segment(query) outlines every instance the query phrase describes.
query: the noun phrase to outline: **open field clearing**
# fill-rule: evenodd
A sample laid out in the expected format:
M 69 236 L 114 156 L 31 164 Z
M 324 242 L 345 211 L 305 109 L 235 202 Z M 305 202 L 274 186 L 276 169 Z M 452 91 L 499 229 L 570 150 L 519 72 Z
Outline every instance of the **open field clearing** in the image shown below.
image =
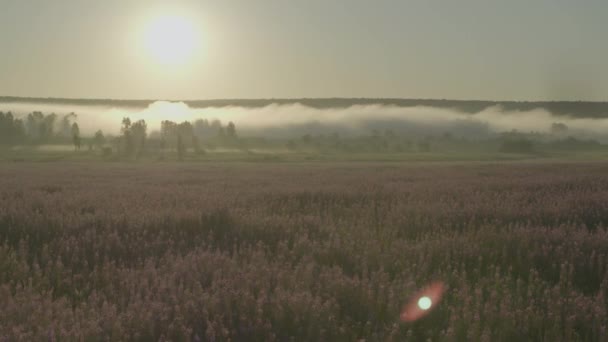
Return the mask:
M 600 341 L 608 339 L 608 162 L 416 163 L 287 163 L 283 164 L 245 163 L 73 163 L 3 163 L 0 173 L 0 341 L 78 340 L 339 341 L 443 340 L 492 341 L 537 340 L 552 341 Z M 427 317 L 412 323 L 399 322 L 400 311 L 411 295 L 437 279 L 447 286 L 443 299 Z

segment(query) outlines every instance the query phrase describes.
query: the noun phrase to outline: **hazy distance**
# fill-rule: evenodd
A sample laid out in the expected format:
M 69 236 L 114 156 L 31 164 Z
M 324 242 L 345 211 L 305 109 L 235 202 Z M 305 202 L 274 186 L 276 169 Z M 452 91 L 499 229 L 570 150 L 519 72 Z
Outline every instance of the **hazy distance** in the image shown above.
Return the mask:
M 236 123 L 242 136 L 292 138 L 307 134 L 323 134 L 364 135 L 376 130 L 391 130 L 397 133 L 414 136 L 441 135 L 447 133 L 467 138 L 482 138 L 501 133 L 515 131 L 523 133 L 550 133 L 553 123 L 562 123 L 568 127 L 568 135 L 608 141 L 608 103 L 589 102 L 505 102 L 418 100 L 396 99 L 324 99 L 276 100 L 222 100 L 179 102 L 159 101 L 132 101 L 4 98 L 0 98 L 0 111 L 13 113 L 18 117 L 23 118 L 35 110 L 47 114 L 54 113 L 62 116 L 73 112 L 77 114 L 77 121 L 84 135 L 91 135 L 99 129 L 110 134 L 119 134 L 122 117 L 128 117 L 133 120 L 145 120 L 151 130 L 158 130 L 162 120 L 193 122 L 198 119 L 219 120 L 225 123 L 231 121 Z

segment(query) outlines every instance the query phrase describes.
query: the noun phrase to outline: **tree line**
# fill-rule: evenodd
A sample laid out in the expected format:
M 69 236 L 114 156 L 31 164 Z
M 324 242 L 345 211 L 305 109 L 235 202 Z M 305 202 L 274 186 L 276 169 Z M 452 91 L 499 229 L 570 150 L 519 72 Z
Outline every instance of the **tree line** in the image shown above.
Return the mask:
M 23 118 L 19 118 L 11 112 L 0 112 L 0 145 L 47 144 L 51 143 L 62 144 L 73 144 L 75 150 L 80 150 L 84 140 L 88 143 L 89 149 L 103 150 L 107 154 L 115 153 L 119 155 L 139 158 L 146 151 L 148 142 L 152 142 L 161 152 L 171 149 L 176 150 L 181 160 L 188 149 L 192 149 L 197 153 L 205 153 L 200 141 L 211 141 L 223 145 L 237 144 L 238 140 L 236 125 L 231 122 L 224 126 L 220 120 L 198 119 L 192 122 L 188 121 L 176 122 L 169 120 L 162 120 L 160 131 L 149 132 L 146 120 L 133 121 L 128 117 L 121 119 L 120 134 L 116 136 L 106 136 L 102 130 L 98 130 L 91 136 L 83 139 L 77 121 L 77 114 L 71 113 L 61 116 L 54 113 L 46 114 L 37 111 L 29 114 Z
M 512 131 L 499 133 L 479 140 L 466 135 L 457 135 L 447 131 L 443 135 L 425 134 L 422 130 L 418 136 L 394 129 L 386 129 L 382 132 L 380 128 L 372 129 L 369 134 L 357 135 L 341 135 L 337 132 L 313 135 L 308 133 L 298 138 L 293 137 L 275 140 L 265 137 L 257 137 L 239 138 L 236 126 L 232 121 L 224 125 L 218 119 L 209 120 L 202 118 L 192 121 L 175 122 L 170 120 L 161 121 L 159 130 L 150 131 L 147 122 L 143 120 L 132 121 L 129 117 L 122 118 L 119 132 L 106 136 L 102 130 L 98 130 L 92 135 L 82 137 L 75 112 L 62 115 L 33 112 L 23 117 L 18 117 L 10 112 L 0 112 L 0 145 L 72 144 L 77 152 L 84 144 L 90 150 L 100 151 L 102 155 L 123 158 L 139 158 L 146 154 L 156 156 L 162 160 L 170 156 L 183 160 L 189 151 L 199 155 L 220 146 L 238 149 L 250 153 L 255 148 L 283 148 L 290 152 L 313 153 L 396 153 L 448 151 L 478 151 L 481 145 L 490 150 L 509 153 L 533 153 L 539 150 L 599 150 L 603 145 L 589 138 L 583 140 L 572 137 L 568 126 L 560 122 L 551 123 L 549 133 Z
M 77 116 L 74 112 L 61 116 L 54 113 L 46 115 L 38 111 L 36 111 L 29 114 L 23 119 L 17 117 L 11 112 L 0 112 L 0 144 L 7 145 L 12 145 L 30 143 L 36 143 L 40 144 L 47 143 L 57 143 L 71 141 L 78 150 L 81 144 L 80 131 L 79 127 L 76 121 Z

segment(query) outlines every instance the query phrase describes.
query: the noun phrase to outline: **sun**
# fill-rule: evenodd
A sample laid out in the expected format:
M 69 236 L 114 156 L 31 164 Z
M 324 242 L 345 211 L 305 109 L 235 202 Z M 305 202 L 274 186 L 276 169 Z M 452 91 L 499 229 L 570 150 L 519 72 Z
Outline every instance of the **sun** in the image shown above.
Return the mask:
M 146 53 L 150 59 L 164 67 L 175 67 L 182 66 L 191 61 L 199 48 L 200 42 L 200 33 L 194 22 L 183 16 L 172 14 L 167 14 L 154 17 L 147 22 L 143 32 L 142 42 Z

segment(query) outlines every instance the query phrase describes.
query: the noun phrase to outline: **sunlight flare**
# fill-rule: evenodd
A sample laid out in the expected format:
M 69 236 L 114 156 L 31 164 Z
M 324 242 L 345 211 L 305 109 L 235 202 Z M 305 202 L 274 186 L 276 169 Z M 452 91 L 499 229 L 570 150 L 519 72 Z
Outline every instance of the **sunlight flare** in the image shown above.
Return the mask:
M 161 66 L 166 67 L 182 67 L 193 59 L 200 47 L 201 34 L 200 31 L 194 22 L 185 16 L 174 14 L 164 14 L 153 17 L 147 22 L 143 31 L 142 43 L 146 53 L 149 58 Z

